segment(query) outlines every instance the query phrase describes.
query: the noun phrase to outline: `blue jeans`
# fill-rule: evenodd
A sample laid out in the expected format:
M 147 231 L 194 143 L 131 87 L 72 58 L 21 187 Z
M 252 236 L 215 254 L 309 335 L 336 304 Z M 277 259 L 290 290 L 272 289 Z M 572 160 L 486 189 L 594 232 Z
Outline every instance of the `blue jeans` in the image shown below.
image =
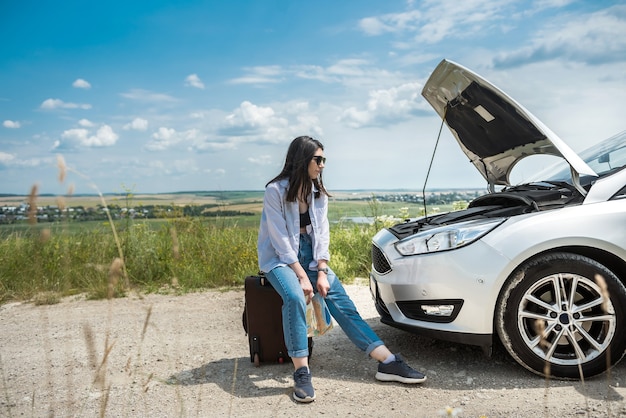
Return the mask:
M 285 341 L 289 356 L 293 358 L 305 357 L 309 356 L 306 317 L 306 303 L 303 291 L 294 271 L 287 266 L 273 268 L 266 276 L 283 300 L 282 312 Z M 345 291 L 343 286 L 335 274 L 329 269 L 328 278 L 330 289 L 325 299 L 331 314 L 352 342 L 360 349 L 368 354 L 383 343 L 373 330 L 361 317 L 354 304 Z M 305 270 L 315 292 L 318 272 L 307 269 L 312 259 L 312 245 L 310 236 L 306 234 L 300 234 L 299 261 Z

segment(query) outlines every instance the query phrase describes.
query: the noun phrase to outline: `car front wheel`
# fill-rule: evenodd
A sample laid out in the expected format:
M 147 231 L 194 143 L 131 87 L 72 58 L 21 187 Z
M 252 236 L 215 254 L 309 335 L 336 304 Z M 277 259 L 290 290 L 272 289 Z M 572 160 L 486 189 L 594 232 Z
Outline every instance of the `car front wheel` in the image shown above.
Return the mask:
M 496 309 L 496 325 L 498 334 L 504 346 L 516 361 L 526 368 L 540 375 L 562 378 L 574 378 L 589 377 L 603 372 L 619 361 L 623 355 L 626 345 L 626 338 L 624 318 L 626 303 L 626 289 L 617 277 L 605 266 L 587 257 L 569 253 L 554 253 L 541 256 L 528 262 L 519 268 L 504 285 Z

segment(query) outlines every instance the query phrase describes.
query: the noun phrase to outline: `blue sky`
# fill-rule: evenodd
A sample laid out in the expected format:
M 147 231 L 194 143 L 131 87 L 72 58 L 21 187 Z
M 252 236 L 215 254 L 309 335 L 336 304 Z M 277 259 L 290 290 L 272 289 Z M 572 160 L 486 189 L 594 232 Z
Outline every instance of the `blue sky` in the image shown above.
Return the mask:
M 626 129 L 626 1 L 524 0 L 419 0 L 217 1 L 110 1 L 105 2 L 0 0 L 0 108 L 0 193 L 28 194 L 35 183 L 41 193 L 123 192 L 148 193 L 196 190 L 260 190 L 281 169 L 288 143 L 297 135 L 311 135 L 323 141 L 327 158 L 325 180 L 329 190 L 422 188 L 441 122 L 420 94 L 424 83 L 441 58 L 451 59 L 479 73 L 520 102 L 577 151 Z M 444 128 L 427 187 L 484 187 L 484 181 L 463 156 L 450 133 Z M 59 155 L 70 170 L 62 183 L 58 178 Z

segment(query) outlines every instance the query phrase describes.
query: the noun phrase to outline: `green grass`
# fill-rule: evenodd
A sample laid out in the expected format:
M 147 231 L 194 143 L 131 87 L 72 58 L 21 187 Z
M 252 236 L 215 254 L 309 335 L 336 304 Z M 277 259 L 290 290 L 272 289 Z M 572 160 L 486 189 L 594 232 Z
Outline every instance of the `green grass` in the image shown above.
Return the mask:
M 204 289 L 241 286 L 246 276 L 258 272 L 256 245 L 260 214 L 254 216 L 190 217 L 179 216 L 167 219 L 121 220 L 74 222 L 64 221 L 53 223 L 19 223 L 0 226 L 0 303 L 15 300 L 31 300 L 37 303 L 53 303 L 65 295 L 83 294 L 95 299 L 123 296 L 130 290 L 141 292 L 173 292 L 182 293 Z M 390 224 L 389 217 L 419 216 L 422 207 L 405 204 L 373 201 L 330 201 L 329 218 L 331 222 L 331 267 L 342 281 L 349 282 L 356 278 L 369 276 L 372 236 L 385 225 L 381 219 Z M 355 224 L 345 221 L 345 217 L 374 217 L 378 220 L 373 224 Z M 123 260 L 122 268 L 115 267 L 116 259 Z M 250 197 L 245 194 L 235 196 L 238 201 Z M 254 197 L 251 204 L 258 205 L 258 199 Z
M 22 229 L 14 229 L 0 240 L 0 301 L 41 299 L 53 301 L 62 296 L 84 293 L 90 298 L 104 298 L 109 295 L 120 296 L 132 289 L 144 292 L 174 291 L 183 293 L 200 289 L 241 286 L 246 275 L 256 273 L 258 269 L 256 247 L 258 220 L 251 226 L 241 226 L 233 220 L 219 221 L 202 218 L 181 218 L 163 221 L 116 222 L 117 242 L 110 226 L 100 222 L 68 227 L 64 225 L 35 225 Z M 334 225 L 331 230 L 331 265 L 340 278 L 349 281 L 358 276 L 367 276 L 370 263 L 371 238 L 375 232 L 374 226 Z M 123 253 L 125 272 L 111 290 L 110 283 L 110 266 Z
M 239 285 L 245 275 L 256 272 L 256 229 L 227 225 L 218 225 L 214 222 L 198 218 L 184 218 L 160 222 L 146 221 L 117 224 L 118 244 L 109 225 L 95 224 L 69 228 L 54 226 L 49 229 L 39 226 L 19 231 L 14 231 L 0 240 L 0 301 L 33 299 L 40 294 L 52 292 L 62 296 L 85 292 L 90 298 L 103 298 L 109 294 L 109 269 L 115 259 L 123 254 L 125 273 L 113 290 L 113 295 L 123 295 L 128 289 L 136 289 L 147 292 L 154 292 L 164 289 L 175 289 L 182 292 L 196 289 Z

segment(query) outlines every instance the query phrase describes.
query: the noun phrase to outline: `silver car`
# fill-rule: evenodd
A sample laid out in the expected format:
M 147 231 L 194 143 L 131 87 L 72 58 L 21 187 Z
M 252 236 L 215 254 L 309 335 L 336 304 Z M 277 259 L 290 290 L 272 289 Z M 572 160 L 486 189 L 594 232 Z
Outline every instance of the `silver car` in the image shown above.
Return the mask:
M 497 338 L 516 361 L 534 373 L 562 378 L 588 377 L 601 373 L 621 359 L 626 347 L 626 142 L 626 130 L 578 155 L 528 111 L 495 86 L 471 71 L 453 62 L 444 60 L 435 68 L 421 93 L 446 123 L 463 151 L 487 182 L 488 193 L 471 201 L 466 209 L 408 220 L 380 231 L 373 238 L 370 288 L 382 323 L 434 338 L 481 346 L 489 354 Z M 537 180 L 511 186 L 509 177 L 514 166 L 525 157 L 540 154 L 558 157 L 561 163 L 544 172 Z

